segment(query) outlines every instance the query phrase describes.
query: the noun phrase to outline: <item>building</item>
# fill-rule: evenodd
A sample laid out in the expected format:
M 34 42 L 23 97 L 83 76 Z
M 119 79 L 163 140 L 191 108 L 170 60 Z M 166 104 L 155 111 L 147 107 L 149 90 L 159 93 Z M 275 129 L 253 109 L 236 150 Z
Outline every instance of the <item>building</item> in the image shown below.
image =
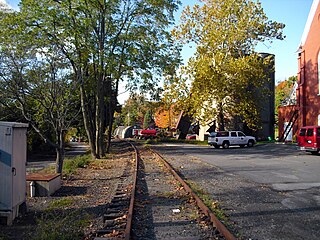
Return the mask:
M 320 0 L 314 0 L 310 10 L 309 14 L 301 40 L 301 43 L 298 49 L 298 84 L 296 85 L 295 92 L 296 101 L 291 101 L 285 106 L 280 107 L 278 112 L 279 126 L 279 141 L 294 141 L 300 127 L 311 125 L 320 125 L 320 40 L 319 36 L 320 30 Z

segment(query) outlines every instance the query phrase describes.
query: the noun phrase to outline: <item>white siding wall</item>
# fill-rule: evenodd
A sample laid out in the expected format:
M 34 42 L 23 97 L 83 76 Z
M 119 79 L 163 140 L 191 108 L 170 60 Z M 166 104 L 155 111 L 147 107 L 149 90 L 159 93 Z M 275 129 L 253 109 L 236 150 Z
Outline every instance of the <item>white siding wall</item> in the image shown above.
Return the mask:
M 0 210 L 11 210 L 12 202 L 12 170 L 11 172 L 12 164 L 12 138 L 11 134 L 8 133 L 12 131 L 12 127 L 0 125 L 0 152 L 1 150 L 0 159 Z
M 26 132 L 28 125 L 19 123 L 0 122 L 0 213 L 4 213 L 4 216 L 8 217 L 7 223 L 11 224 L 13 219 L 18 215 L 19 205 L 25 202 L 26 198 Z

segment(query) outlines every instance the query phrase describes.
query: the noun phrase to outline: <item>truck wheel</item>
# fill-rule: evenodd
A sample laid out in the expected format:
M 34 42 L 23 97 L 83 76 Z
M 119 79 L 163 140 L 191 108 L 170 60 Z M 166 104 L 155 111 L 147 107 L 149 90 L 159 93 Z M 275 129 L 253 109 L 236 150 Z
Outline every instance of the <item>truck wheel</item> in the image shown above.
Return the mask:
M 252 140 L 249 140 L 247 146 L 249 147 L 253 147 L 254 143 Z
M 229 148 L 230 145 L 228 141 L 224 141 L 222 145 L 223 148 L 225 149 Z

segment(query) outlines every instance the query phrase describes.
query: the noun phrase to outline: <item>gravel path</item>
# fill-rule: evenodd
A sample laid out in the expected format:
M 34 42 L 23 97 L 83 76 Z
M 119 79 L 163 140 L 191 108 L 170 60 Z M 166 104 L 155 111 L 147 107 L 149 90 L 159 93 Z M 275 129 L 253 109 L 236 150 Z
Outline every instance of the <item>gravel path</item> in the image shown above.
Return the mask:
M 141 155 L 142 159 L 140 166 L 141 173 L 138 181 L 139 189 L 136 200 L 133 225 L 133 239 L 145 240 L 162 239 L 200 239 L 219 239 L 215 234 L 214 228 L 208 225 L 205 217 L 199 211 L 192 200 L 185 191 L 168 171 L 159 159 L 148 151 L 143 150 Z

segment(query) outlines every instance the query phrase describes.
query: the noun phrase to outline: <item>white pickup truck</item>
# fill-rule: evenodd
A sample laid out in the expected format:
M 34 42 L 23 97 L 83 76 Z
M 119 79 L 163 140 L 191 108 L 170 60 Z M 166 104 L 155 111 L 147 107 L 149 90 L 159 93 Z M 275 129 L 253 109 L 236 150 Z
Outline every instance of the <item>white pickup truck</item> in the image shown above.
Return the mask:
M 208 138 L 208 144 L 215 147 L 216 148 L 220 148 L 221 145 L 224 148 L 229 148 L 229 146 L 234 145 L 238 145 L 243 148 L 246 144 L 249 147 L 253 147 L 256 142 L 256 141 L 255 137 L 251 136 L 246 136 L 243 132 L 239 131 L 221 131 L 219 132 L 215 132 L 210 134 Z

